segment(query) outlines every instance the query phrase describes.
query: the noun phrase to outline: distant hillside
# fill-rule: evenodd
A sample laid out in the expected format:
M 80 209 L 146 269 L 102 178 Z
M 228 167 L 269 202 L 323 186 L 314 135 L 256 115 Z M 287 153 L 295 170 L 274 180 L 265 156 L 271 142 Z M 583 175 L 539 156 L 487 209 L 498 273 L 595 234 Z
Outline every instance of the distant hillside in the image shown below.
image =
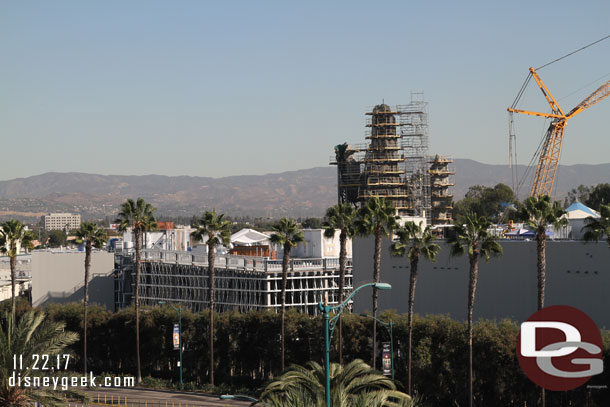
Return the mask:
M 126 199 L 141 196 L 158 208 L 158 213 L 175 216 L 190 216 L 212 208 L 234 215 L 246 215 L 254 217 L 307 216 L 322 216 L 326 208 L 336 202 L 336 167 L 330 166 L 257 176 L 249 175 L 218 178 L 182 176 L 173 177 L 158 175 L 134 176 L 103 175 L 80 173 L 50 173 L 0 182 L 0 218 L 15 216 L 23 218 L 39 217 L 41 213 L 52 211 L 68 211 L 81 213 L 86 218 L 101 218 L 115 215 L 120 204 Z M 505 165 L 489 165 L 466 159 L 455 159 L 456 172 L 454 193 L 457 199 L 461 199 L 470 186 L 478 184 L 492 187 L 500 182 L 511 185 L 510 169 Z M 557 197 L 565 196 L 570 189 L 580 184 L 591 185 L 610 181 L 610 164 L 561 166 L 556 186 Z M 521 191 L 525 196 L 529 187 L 529 180 Z M 525 171 L 525 166 L 518 166 L 520 177 Z
M 454 193 L 457 199 L 462 198 L 470 186 L 477 185 L 493 186 L 500 182 L 512 187 L 511 169 L 506 165 L 490 165 L 467 159 L 455 159 L 456 172 Z M 593 185 L 610 182 L 610 164 L 599 164 L 595 165 L 580 164 L 576 165 L 561 165 L 558 170 L 558 175 L 555 182 L 554 193 L 557 198 L 566 196 L 569 191 L 581 184 L 588 185 Z M 523 198 L 529 193 L 535 169 L 532 168 L 526 181 L 519 191 L 519 195 Z M 520 164 L 517 168 L 518 179 L 526 173 L 526 166 Z
M 123 176 L 76 173 L 46 173 L 41 175 L 0 182 L 0 217 L 4 217 L 3 212 L 15 211 L 36 213 L 50 211 L 67 211 L 78 212 L 88 217 L 102 217 L 115 215 L 118 207 L 125 199 L 141 196 L 158 208 L 158 213 L 176 216 L 192 216 L 212 207 L 230 214 L 269 217 L 292 216 L 317 216 L 323 214 L 325 209 L 336 202 L 336 168 L 323 167 L 257 176 L 237 176 L 218 178 L 179 176 L 175 177 L 157 175 L 135 176 Z

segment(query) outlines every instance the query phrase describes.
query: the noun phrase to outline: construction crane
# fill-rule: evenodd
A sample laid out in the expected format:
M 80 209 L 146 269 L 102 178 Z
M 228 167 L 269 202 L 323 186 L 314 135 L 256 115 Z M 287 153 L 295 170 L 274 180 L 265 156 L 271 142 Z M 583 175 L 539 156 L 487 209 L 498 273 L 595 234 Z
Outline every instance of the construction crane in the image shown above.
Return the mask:
M 538 162 L 533 184 L 530 192 L 530 196 L 551 195 L 560 157 L 564 132 L 568 120 L 604 99 L 610 95 L 610 80 L 601 86 L 570 111 L 566 115 L 541 79 L 534 68 L 529 68 L 530 75 L 535 79 L 551 109 L 552 113 L 544 113 L 515 109 L 514 106 L 507 109 L 510 113 L 520 113 L 535 116 L 545 117 L 552 119 L 551 123 L 546 133 L 542 148 L 539 155 Z M 521 95 L 529 80 L 529 76 L 520 92 Z

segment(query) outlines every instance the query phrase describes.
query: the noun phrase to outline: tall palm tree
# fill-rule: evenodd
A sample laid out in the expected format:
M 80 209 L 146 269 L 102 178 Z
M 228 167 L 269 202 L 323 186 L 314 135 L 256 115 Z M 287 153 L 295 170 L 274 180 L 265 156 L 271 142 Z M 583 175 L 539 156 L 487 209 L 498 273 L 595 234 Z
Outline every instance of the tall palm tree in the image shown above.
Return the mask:
M 585 241 L 596 241 L 601 239 L 605 236 L 607 240 L 608 246 L 610 249 L 610 205 L 604 205 L 602 204 L 599 209 L 600 209 L 600 218 L 587 217 L 585 220 L 585 232 L 584 237 Z
M 146 203 L 144 199 L 139 197 L 135 202 L 130 198 L 122 204 L 117 219 L 114 221 L 119 224 L 119 231 L 124 232 L 129 228 L 132 228 L 135 242 L 135 269 L 136 273 L 135 280 L 135 300 L 136 322 L 136 347 L 137 369 L 137 380 L 138 384 L 142 382 L 141 371 L 139 315 L 140 308 L 139 299 L 140 275 L 141 262 L 142 236 L 145 231 L 156 225 L 154 214 L 155 209 L 151 204 Z
M 278 223 L 272 228 L 274 232 L 271 236 L 271 242 L 283 246 L 282 274 L 281 297 L 281 370 L 284 371 L 285 367 L 285 318 L 286 296 L 286 290 L 288 270 L 290 259 L 290 255 L 291 249 L 297 246 L 299 242 L 304 241 L 304 236 L 302 231 L 298 227 L 294 220 L 285 217 L 280 219 Z
M 31 388 L 23 388 L 19 386 L 10 385 L 9 378 L 16 373 L 14 367 L 21 359 L 23 369 L 18 369 L 22 377 L 44 376 L 47 372 L 33 369 L 32 362 L 35 355 L 48 355 L 50 360 L 54 360 L 55 356 L 59 356 L 62 363 L 66 362 L 61 355 L 67 353 L 67 347 L 78 340 L 78 334 L 64 330 L 66 324 L 45 320 L 45 314 L 39 310 L 30 310 L 21 316 L 18 322 L 13 322 L 13 318 L 6 313 L 0 317 L 0 406 L 24 407 L 34 405 L 37 401 L 39 405 L 52 406 L 60 406 L 65 405 L 65 392 L 53 391 L 46 388 L 35 390 Z M 18 360 L 13 360 L 17 356 Z
M 397 220 L 396 211 L 391 201 L 381 197 L 373 197 L 368 200 L 358 211 L 354 224 L 358 234 L 364 236 L 374 235 L 374 242 L 375 247 L 373 261 L 373 276 L 374 282 L 380 282 L 380 271 L 382 244 L 383 236 L 390 237 L 397 226 Z M 372 299 L 373 301 L 373 331 L 373 367 L 376 367 L 376 354 L 377 347 L 376 340 L 376 336 L 378 301 L 378 290 L 374 286 Z
M 468 317 L 469 372 L 469 406 L 472 407 L 473 403 L 473 353 L 472 342 L 473 312 L 478 276 L 478 262 L 479 258 L 484 258 L 486 262 L 493 256 L 498 256 L 502 254 L 502 248 L 494 236 L 490 235 L 487 230 L 492 225 L 484 216 L 479 217 L 476 213 L 472 213 L 459 219 L 454 228 L 454 234 L 447 240 L 451 246 L 451 256 L 462 256 L 467 250 L 469 261 Z
M 106 231 L 93 222 L 85 222 L 80 225 L 80 228 L 75 231 L 76 239 L 76 244 L 85 244 L 85 268 L 84 285 L 83 308 L 83 364 L 84 374 L 87 375 L 87 347 L 88 309 L 88 299 L 89 277 L 91 265 L 91 256 L 93 247 L 98 248 L 102 248 L 108 239 Z
M 409 394 L 412 394 L 411 367 L 412 369 L 412 332 L 414 305 L 414 299 L 419 259 L 422 255 L 425 259 L 435 262 L 441 247 L 435 243 L 429 226 L 422 230 L 422 223 L 416 224 L 411 221 L 407 221 L 403 227 L 399 228 L 396 232 L 398 239 L 392 246 L 392 255 L 401 257 L 406 254 L 410 264 L 410 277 L 408 307 L 408 385 L 407 390 Z
M 378 407 L 412 407 L 412 400 L 407 394 L 397 391 L 395 386 L 391 379 L 382 375 L 361 360 L 357 359 L 342 367 L 339 363 L 331 363 L 329 372 L 331 383 L 331 403 L 333 407 L 351 407 L 355 406 Z M 261 395 L 258 405 L 273 407 L 305 406 L 318 407 L 325 407 L 325 372 L 324 367 L 315 362 L 308 362 L 306 367 L 294 365 L 276 380 L 266 386 Z
M 9 257 L 10 265 L 12 296 L 12 304 L 11 313 L 12 321 L 15 322 L 16 296 L 16 279 L 17 257 L 20 252 L 22 247 L 31 248 L 33 239 L 33 236 L 31 232 L 26 230 L 25 224 L 17 220 L 9 220 L 0 225 L 0 253 L 6 254 Z
M 533 229 L 536 234 L 537 250 L 537 272 L 538 288 L 537 293 L 538 309 L 544 308 L 546 276 L 546 234 L 548 225 L 552 225 L 557 229 L 568 222 L 565 216 L 566 212 L 558 201 L 552 202 L 550 196 L 546 195 L 537 197 L 529 197 L 525 202 L 518 214 L 519 218 L 524 221 Z
M 217 214 L 215 210 L 210 211 L 206 211 L 200 219 L 193 225 L 196 229 L 190 236 L 200 240 L 207 238 L 206 242 L 208 249 L 208 274 L 209 278 L 208 289 L 210 317 L 210 330 L 209 347 L 210 371 L 209 376 L 210 384 L 214 386 L 214 301 L 215 285 L 214 281 L 215 273 L 215 247 L 220 244 L 228 245 L 230 241 L 231 230 L 230 229 L 231 222 L 225 219 L 224 214 Z
M 347 239 L 353 237 L 355 232 L 354 221 L 356 214 L 356 210 L 350 203 L 342 203 L 328 208 L 326 212 L 326 218 L 323 224 L 325 230 L 324 235 L 328 238 L 334 238 L 336 229 L 340 231 L 339 239 L 340 243 L 339 262 L 339 269 L 340 273 L 339 284 L 339 303 L 344 302 L 344 292 L 347 257 Z M 338 332 L 339 362 L 343 366 L 343 357 L 342 349 L 343 345 L 342 328 L 342 321 L 340 315 L 338 323 Z

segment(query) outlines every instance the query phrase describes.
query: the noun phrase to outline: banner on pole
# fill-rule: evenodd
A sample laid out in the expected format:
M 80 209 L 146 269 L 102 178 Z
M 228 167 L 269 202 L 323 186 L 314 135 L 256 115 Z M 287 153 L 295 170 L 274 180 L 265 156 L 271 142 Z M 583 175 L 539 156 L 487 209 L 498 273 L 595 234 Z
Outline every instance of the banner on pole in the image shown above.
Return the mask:
M 391 350 L 391 344 L 388 342 L 383 342 L 382 345 L 382 374 L 386 376 L 391 376 L 392 371 Z
M 179 350 L 180 346 L 180 333 L 179 326 L 178 324 L 174 324 L 173 333 L 173 340 L 174 350 Z

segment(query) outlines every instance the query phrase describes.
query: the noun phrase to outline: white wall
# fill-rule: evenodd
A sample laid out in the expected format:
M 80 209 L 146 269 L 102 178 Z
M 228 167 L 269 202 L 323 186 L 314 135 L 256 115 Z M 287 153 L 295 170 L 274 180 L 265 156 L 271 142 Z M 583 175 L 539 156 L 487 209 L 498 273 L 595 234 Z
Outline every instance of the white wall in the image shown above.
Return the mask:
M 143 240 L 143 248 L 153 248 L 153 245 L 158 244 L 155 248 L 164 250 L 187 251 L 190 246 L 190 234 L 194 229 L 186 227 L 188 228 L 181 228 L 148 232 L 146 232 L 146 236 Z M 135 243 L 134 236 L 130 229 L 123 234 L 123 241 L 130 245 L 129 247 L 134 247 Z
M 84 266 L 85 252 L 64 252 L 32 251 L 32 302 L 34 306 L 43 305 L 54 302 L 65 302 L 82 301 L 84 289 Z M 105 305 L 109 309 L 114 310 L 114 280 L 113 276 L 114 262 L 114 254 L 102 251 L 97 251 L 92 254 L 89 289 L 89 302 Z
M 324 229 L 304 229 L 303 231 L 305 239 L 304 242 L 298 244 L 297 247 L 292 249 L 291 253 L 291 257 L 296 258 L 335 258 L 339 257 L 340 247 L 340 231 L 336 229 L 334 238 L 328 238 L 324 237 Z M 348 238 L 347 245 L 347 253 L 348 257 L 352 257 L 352 244 L 351 239 Z M 278 248 L 278 259 L 280 259 L 283 254 L 283 248 Z

